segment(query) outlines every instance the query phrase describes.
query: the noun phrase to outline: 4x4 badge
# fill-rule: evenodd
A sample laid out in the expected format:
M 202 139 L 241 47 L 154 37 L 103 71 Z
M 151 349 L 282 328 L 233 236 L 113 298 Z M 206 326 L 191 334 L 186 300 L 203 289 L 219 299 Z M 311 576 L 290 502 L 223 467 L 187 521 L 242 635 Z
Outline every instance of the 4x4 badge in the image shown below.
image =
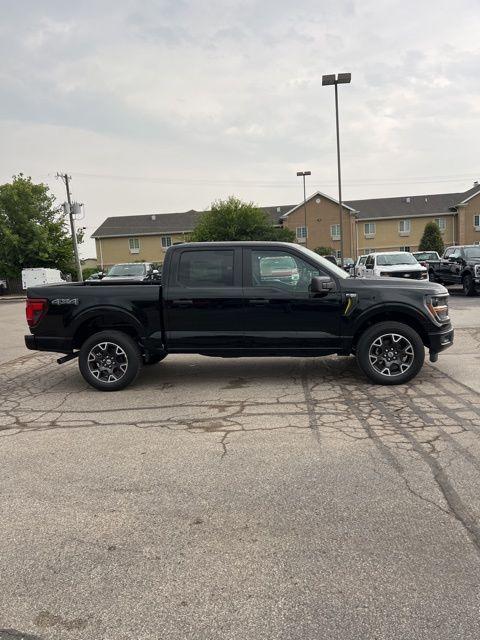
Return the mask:
M 75 305 L 75 306 L 79 304 L 79 299 L 77 298 L 59 298 L 51 301 L 51 304 L 60 306 L 61 305 Z

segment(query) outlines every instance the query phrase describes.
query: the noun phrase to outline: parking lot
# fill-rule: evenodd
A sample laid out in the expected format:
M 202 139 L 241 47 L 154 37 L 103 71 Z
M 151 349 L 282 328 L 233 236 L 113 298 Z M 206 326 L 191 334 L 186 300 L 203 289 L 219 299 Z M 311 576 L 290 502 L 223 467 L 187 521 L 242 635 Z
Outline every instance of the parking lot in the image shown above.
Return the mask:
M 155 638 L 182 639 L 431 639 L 478 639 L 480 595 L 480 297 L 464 298 L 458 294 L 451 297 L 451 314 L 456 331 L 455 345 L 406 386 L 388 388 L 367 384 L 351 358 L 297 359 L 211 359 L 198 356 L 176 356 L 143 370 L 135 385 L 119 393 L 98 393 L 85 384 L 74 361 L 58 367 L 54 355 L 26 352 L 21 339 L 25 328 L 23 303 L 0 303 L 1 347 L 0 398 L 0 638 L 144 640 Z

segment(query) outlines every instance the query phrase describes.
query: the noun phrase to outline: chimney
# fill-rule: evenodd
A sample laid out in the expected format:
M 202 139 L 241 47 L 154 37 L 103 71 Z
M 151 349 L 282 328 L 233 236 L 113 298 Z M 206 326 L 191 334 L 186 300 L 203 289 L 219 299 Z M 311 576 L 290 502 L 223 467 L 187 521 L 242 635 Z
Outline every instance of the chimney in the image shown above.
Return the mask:
M 479 185 L 479 181 L 477 180 L 475 180 L 473 185 L 474 187 L 478 187 Z

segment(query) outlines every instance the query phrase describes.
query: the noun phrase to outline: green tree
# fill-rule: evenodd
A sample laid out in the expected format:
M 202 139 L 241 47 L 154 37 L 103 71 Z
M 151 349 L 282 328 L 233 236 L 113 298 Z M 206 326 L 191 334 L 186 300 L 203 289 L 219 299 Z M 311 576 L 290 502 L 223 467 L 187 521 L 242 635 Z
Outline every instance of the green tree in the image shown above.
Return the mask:
M 430 222 L 426 224 L 419 246 L 419 251 L 435 251 L 442 255 L 444 248 L 444 244 L 442 239 L 440 230 L 438 226 L 435 222 Z
M 200 242 L 213 241 L 248 241 L 255 240 L 264 241 L 273 240 L 289 242 L 293 242 L 295 238 L 294 232 L 286 228 L 275 228 L 266 214 L 259 209 L 251 202 L 244 202 L 231 195 L 227 200 L 218 200 L 212 203 L 211 210 L 206 212 L 202 215 L 191 236 L 191 240 Z
M 0 275 L 17 278 L 24 267 L 48 267 L 57 268 L 66 273 L 76 274 L 71 238 L 60 208 L 55 206 L 55 199 L 49 192 L 49 187 L 42 183 L 36 184 L 29 178 L 21 174 L 13 177 L 12 182 L 0 185 Z
M 314 251 L 321 256 L 331 255 L 335 255 L 335 250 L 330 247 L 320 246 L 316 248 L 315 247 Z

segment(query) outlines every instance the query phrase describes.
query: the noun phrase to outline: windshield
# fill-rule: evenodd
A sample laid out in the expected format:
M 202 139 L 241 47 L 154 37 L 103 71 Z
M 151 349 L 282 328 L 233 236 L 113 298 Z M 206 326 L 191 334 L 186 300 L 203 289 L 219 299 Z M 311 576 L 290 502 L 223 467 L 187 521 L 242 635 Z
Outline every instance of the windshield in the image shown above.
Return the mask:
M 300 247 L 296 246 L 297 250 L 298 249 L 307 256 L 328 271 L 343 279 L 350 277 L 348 273 L 344 270 L 331 262 L 327 260 L 318 254 L 304 247 Z
M 382 266 L 391 266 L 407 264 L 408 265 L 413 265 L 418 263 L 417 259 L 411 254 L 406 252 L 399 252 L 401 253 L 377 255 L 377 265 Z
M 108 277 L 118 277 L 139 276 L 143 276 L 145 273 L 145 264 L 117 264 L 110 268 L 107 274 Z
M 413 254 L 418 261 L 423 260 L 438 260 L 439 258 L 438 254 L 435 252 L 419 252 Z
M 478 247 L 467 247 L 464 249 L 465 255 L 467 259 L 480 259 L 480 246 L 476 246 Z

